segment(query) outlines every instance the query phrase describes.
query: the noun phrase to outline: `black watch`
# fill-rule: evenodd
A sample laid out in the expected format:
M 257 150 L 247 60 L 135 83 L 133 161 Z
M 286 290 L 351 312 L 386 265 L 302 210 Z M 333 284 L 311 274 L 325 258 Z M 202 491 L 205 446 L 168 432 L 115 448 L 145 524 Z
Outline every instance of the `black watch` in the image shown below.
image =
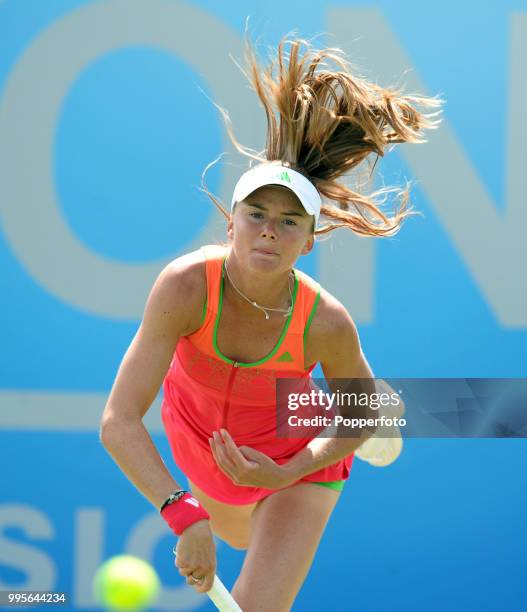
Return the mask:
M 184 490 L 181 489 L 171 494 L 165 501 L 162 505 L 160 509 L 160 513 L 164 510 L 166 506 L 170 505 L 176 502 L 184 496 L 188 491 Z

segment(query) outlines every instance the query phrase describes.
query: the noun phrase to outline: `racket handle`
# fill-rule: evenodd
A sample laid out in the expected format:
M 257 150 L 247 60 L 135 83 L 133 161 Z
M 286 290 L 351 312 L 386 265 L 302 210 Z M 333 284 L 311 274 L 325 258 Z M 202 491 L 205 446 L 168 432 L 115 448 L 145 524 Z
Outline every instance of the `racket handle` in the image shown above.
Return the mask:
M 207 594 L 220 612 L 243 612 L 230 593 L 217 575 L 214 578 L 213 585 Z

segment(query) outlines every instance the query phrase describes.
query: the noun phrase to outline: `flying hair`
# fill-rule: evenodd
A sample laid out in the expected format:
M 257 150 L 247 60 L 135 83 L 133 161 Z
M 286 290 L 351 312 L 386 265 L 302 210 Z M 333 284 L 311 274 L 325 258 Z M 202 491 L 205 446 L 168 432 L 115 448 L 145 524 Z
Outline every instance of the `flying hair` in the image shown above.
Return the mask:
M 308 40 L 283 38 L 278 45 L 276 55 L 265 68 L 260 65 L 247 36 L 245 42 L 246 70 L 240 67 L 255 91 L 263 107 L 267 122 L 265 150 L 259 153 L 241 145 L 234 135 L 230 118 L 226 110 L 216 105 L 223 117 L 230 140 L 238 151 L 258 163 L 277 161 L 301 173 L 313 183 L 322 196 L 321 225 L 315 231 L 316 235 L 325 234 L 343 226 L 362 236 L 388 237 L 396 234 L 407 217 L 417 214 L 410 206 L 410 187 L 387 187 L 365 194 L 357 183 L 350 187 L 351 174 L 364 162 L 369 163 L 371 176 L 379 159 L 396 144 L 408 143 L 417 144 L 426 142 L 423 131 L 439 127 L 443 99 L 403 93 L 401 89 L 382 87 L 359 76 L 339 48 L 315 49 Z M 390 194 L 396 203 L 392 215 L 381 211 Z M 219 201 L 205 188 L 207 195 L 227 218 L 227 213 Z

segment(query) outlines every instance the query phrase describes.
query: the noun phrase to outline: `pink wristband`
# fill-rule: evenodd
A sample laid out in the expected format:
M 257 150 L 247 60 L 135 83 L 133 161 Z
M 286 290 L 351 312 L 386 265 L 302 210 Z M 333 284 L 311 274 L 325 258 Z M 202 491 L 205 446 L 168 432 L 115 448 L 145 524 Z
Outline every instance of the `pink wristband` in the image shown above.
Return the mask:
M 187 492 L 179 500 L 166 506 L 160 514 L 175 534 L 180 536 L 187 527 L 201 520 L 207 519 L 208 520 L 210 516 L 196 499 Z

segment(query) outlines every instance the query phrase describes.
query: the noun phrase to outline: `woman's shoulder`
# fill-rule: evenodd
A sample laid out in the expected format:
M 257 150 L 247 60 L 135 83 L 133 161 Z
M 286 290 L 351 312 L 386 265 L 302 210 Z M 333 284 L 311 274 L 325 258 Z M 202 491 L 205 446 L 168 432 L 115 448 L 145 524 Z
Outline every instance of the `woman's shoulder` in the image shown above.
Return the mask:
M 317 355 L 317 360 L 319 360 L 319 352 L 330 350 L 342 337 L 350 335 L 355 337 L 356 333 L 356 326 L 350 314 L 344 305 L 333 295 L 327 290 L 320 286 L 320 295 L 316 309 L 313 315 L 306 339 L 306 343 Z
M 188 319 L 187 330 L 192 330 L 197 322 L 201 320 L 202 307 L 207 295 L 206 260 L 206 256 L 202 249 L 197 249 L 174 259 L 167 264 L 160 273 L 155 284 L 162 293 L 166 296 L 167 302 L 177 309 L 185 312 Z
M 206 280 L 205 274 L 206 258 L 201 248 L 180 256 L 170 261 L 161 272 L 159 277 L 164 279 L 168 285 L 177 284 L 180 289 L 183 285 L 187 289 L 198 288 L 202 281 Z
M 321 284 L 306 273 L 295 268 L 295 273 L 299 279 L 300 283 L 309 289 L 317 298 L 312 323 L 320 325 L 324 324 L 329 325 L 336 323 L 347 314 L 347 311 L 340 301 L 322 286 Z
M 320 286 L 318 282 L 306 273 L 301 270 L 294 268 L 294 272 L 297 277 L 302 284 L 307 286 L 315 292 L 318 292 Z

